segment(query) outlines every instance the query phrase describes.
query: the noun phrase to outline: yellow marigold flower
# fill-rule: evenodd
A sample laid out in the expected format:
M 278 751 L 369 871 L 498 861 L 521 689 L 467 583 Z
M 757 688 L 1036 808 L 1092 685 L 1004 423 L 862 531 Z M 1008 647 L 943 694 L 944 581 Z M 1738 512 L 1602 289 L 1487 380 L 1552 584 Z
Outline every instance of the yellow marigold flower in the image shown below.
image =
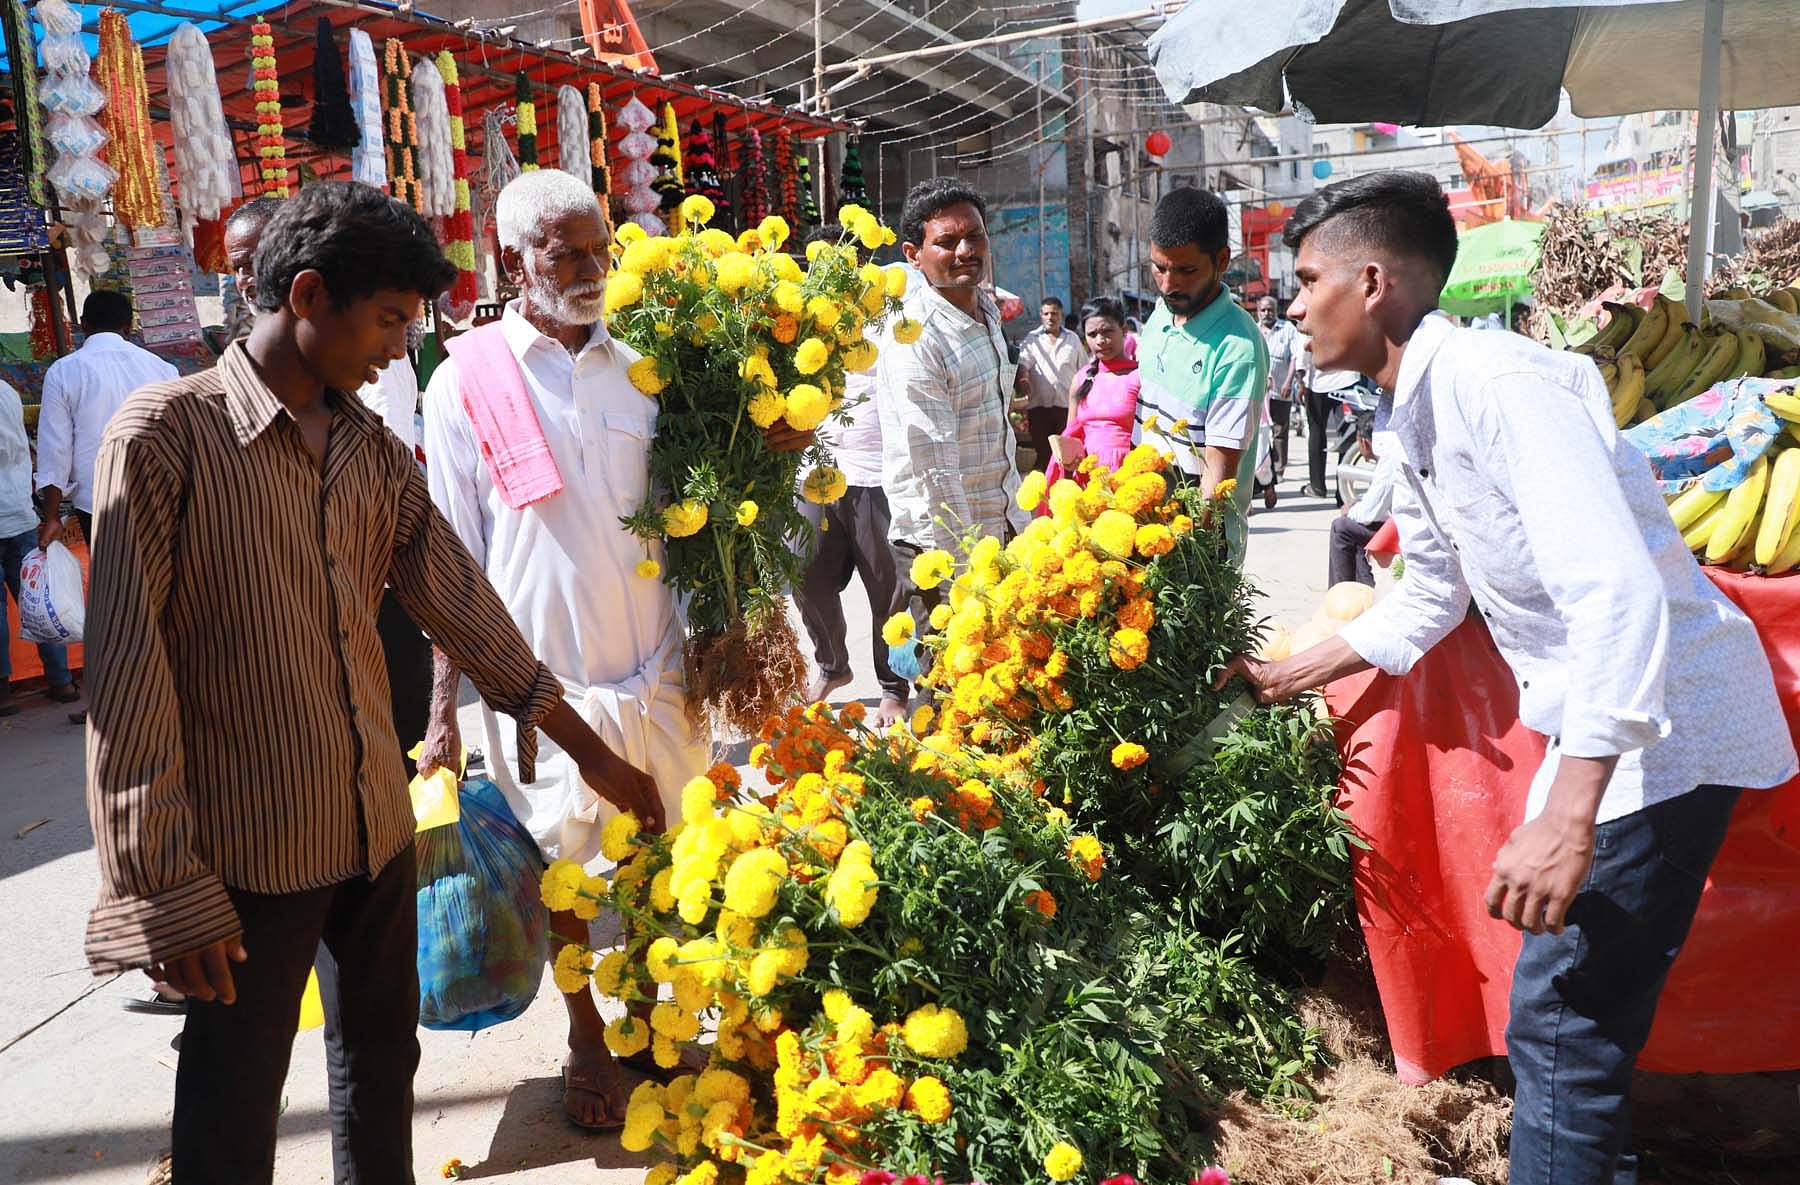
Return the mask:
M 878 220 L 872 216 L 867 216 L 858 221 L 853 228 L 863 247 L 872 251 L 882 246 L 886 241 L 886 228 L 882 227 Z
M 1138 596 L 1132 598 L 1119 608 L 1116 618 L 1121 627 L 1146 632 L 1155 625 L 1155 613 L 1153 604 L 1148 597 Z
M 702 194 L 690 194 L 680 203 L 679 212 L 681 221 L 688 226 L 697 228 L 709 224 L 716 212 L 714 203 Z
M 897 300 L 905 296 L 908 280 L 907 268 L 902 265 L 894 265 L 885 269 L 884 280 L 885 293 L 888 298 Z
M 642 1185 L 671 1185 L 679 1174 L 679 1168 L 675 1163 L 666 1161 L 653 1166 L 647 1173 Z
M 628 1108 L 624 1127 L 620 1137 L 621 1146 L 628 1151 L 637 1152 L 647 1151 L 651 1146 L 658 1129 L 665 1119 L 665 1111 L 659 1101 L 645 1100 L 632 1103 Z
M 794 356 L 794 365 L 797 372 L 803 375 L 812 375 L 818 373 L 826 364 L 830 356 L 830 350 L 825 342 L 815 337 L 809 337 L 798 346 Z
M 1073 838 L 1068 846 L 1067 854 L 1072 863 L 1079 869 L 1084 872 L 1091 881 L 1096 881 L 1100 878 L 1105 860 L 1105 852 L 1101 841 L 1091 834 L 1083 834 Z
M 1175 542 L 1174 536 L 1170 529 L 1160 524 L 1150 523 L 1138 528 L 1133 543 L 1138 554 L 1146 558 L 1154 558 L 1166 554 L 1174 548 Z
M 777 283 L 773 291 L 772 297 L 776 306 L 781 312 L 792 315 L 799 315 L 805 309 L 805 299 L 800 284 L 784 280 Z
M 954 556 L 942 549 L 932 549 L 920 553 L 912 562 L 909 574 L 914 587 L 923 590 L 935 589 L 953 574 L 955 563 Z
M 934 812 L 935 804 L 930 797 L 920 796 L 911 800 L 909 807 L 914 819 L 922 822 Z
M 746 499 L 740 503 L 735 515 L 736 522 L 741 527 L 751 527 L 757 519 L 759 512 L 758 504 L 752 500 Z
M 681 795 L 681 810 L 683 822 L 691 825 L 700 824 L 712 818 L 718 790 L 717 786 L 706 776 L 695 776 L 684 785 Z
M 1118 484 L 1114 499 L 1115 506 L 1129 514 L 1139 515 L 1161 503 L 1166 495 L 1168 485 L 1162 475 L 1152 472 L 1134 474 Z
M 831 398 L 814 384 L 801 383 L 792 388 L 786 396 L 785 405 L 785 416 L 789 425 L 797 431 L 806 432 L 817 428 L 831 411 Z
M 1142 427 L 1142 434 L 1147 436 L 1160 430 L 1160 422 L 1157 414 L 1153 413 L 1144 420 Z
M 722 255 L 716 265 L 716 286 L 727 295 L 735 295 L 753 282 L 756 274 L 755 262 L 748 255 L 735 251 Z
M 1122 670 L 1133 670 L 1144 662 L 1149 653 L 1149 639 L 1143 631 L 1125 627 L 1115 632 L 1109 641 L 1108 656 L 1115 666 Z
M 641 277 L 631 272 L 620 272 L 608 278 L 605 287 L 605 311 L 609 314 L 614 313 L 638 303 L 642 298 L 644 287 Z
M 1234 496 L 1238 481 L 1234 477 L 1221 480 L 1215 488 L 1212 496 L 1215 500 L 1224 501 L 1229 500 Z
M 647 234 L 643 227 L 633 222 L 626 222 L 615 231 L 613 237 L 613 246 L 616 251 L 621 251 L 632 243 L 645 239 Z
M 842 498 L 848 487 L 847 480 L 842 472 L 833 466 L 818 466 L 807 475 L 802 488 L 803 498 L 816 504 L 831 504 Z
M 793 257 L 784 253 L 779 253 L 768 257 L 773 273 L 779 279 L 799 284 L 805 277 L 805 273 Z
M 792 236 L 787 222 L 779 216 L 772 215 L 762 219 L 757 228 L 758 235 L 771 249 L 778 251 Z
M 747 412 L 753 424 L 760 429 L 767 429 L 784 415 L 787 409 L 787 400 L 780 392 L 771 388 L 763 388 L 750 401 L 747 407 Z
M 675 1185 L 717 1185 L 719 1178 L 719 1167 L 714 1161 L 706 1160 L 696 1165 L 678 1179 Z M 676 1060 L 671 1060 L 665 1068 L 672 1068 L 678 1060 L 678 1050 Z
M 549 866 L 540 879 L 540 897 L 547 908 L 553 912 L 566 912 L 572 909 L 585 875 L 581 866 L 573 861 L 560 858 Z
M 642 1052 L 650 1043 L 651 1033 L 648 1025 L 628 1013 L 606 1024 L 603 1037 L 605 1045 L 615 1056 L 628 1058 Z
M 875 344 L 866 340 L 859 340 L 851 344 L 844 354 L 845 369 L 851 373 L 866 373 L 874 367 L 879 357 L 879 349 Z
M 1100 513 L 1093 523 L 1091 530 L 1091 540 L 1108 554 L 1119 557 L 1129 557 L 1132 553 L 1135 539 L 1136 525 L 1130 515 L 1115 509 L 1109 509 Z
M 890 647 L 900 646 L 913 639 L 915 630 L 915 623 L 910 611 L 903 610 L 892 615 L 884 622 L 881 632 L 882 639 Z
M 671 244 L 669 240 L 659 237 L 636 239 L 628 244 L 618 264 L 618 271 L 644 276 L 665 266 L 668 262 Z
M 644 558 L 635 567 L 635 572 L 638 577 L 646 579 L 657 579 L 661 573 L 661 566 L 657 561 L 651 558 Z
M 1144 764 L 1150 755 L 1145 747 L 1134 742 L 1121 742 L 1111 750 L 1111 763 L 1120 770 L 1129 770 Z
M 953 612 L 950 606 L 946 604 L 939 604 L 932 609 L 929 619 L 929 623 L 932 629 L 941 632 L 949 622 Z
M 909 1014 L 903 1023 L 902 1034 L 907 1046 L 923 1057 L 942 1059 L 955 1058 L 967 1048 L 968 1036 L 964 1020 L 955 1010 L 927 1003 Z
M 558 990 L 566 994 L 575 994 L 588 990 L 587 972 L 590 966 L 590 953 L 575 943 L 567 943 L 560 949 L 553 963 L 553 978 Z
M 826 904 L 836 910 L 841 924 L 852 929 L 866 920 L 878 897 L 879 881 L 872 867 L 872 851 L 866 842 L 859 840 L 846 846 L 825 888 L 824 897 Z
M 816 240 L 806 245 L 804 253 L 805 257 L 809 263 L 816 263 L 821 256 L 829 249 L 830 245 L 822 240 Z
M 702 529 L 708 521 L 708 509 L 706 504 L 692 499 L 687 499 L 667 507 L 663 514 L 664 531 L 671 537 L 680 538 L 690 537 Z
M 806 313 L 821 329 L 829 329 L 836 326 L 842 315 L 842 310 L 836 302 L 825 296 L 815 296 L 806 303 Z
M 699 925 L 704 921 L 711 904 L 711 880 L 703 877 L 684 882 L 678 895 L 678 914 L 688 925 Z
M 657 360 L 652 356 L 645 356 L 631 363 L 627 371 L 628 377 L 634 387 L 646 396 L 655 396 L 665 389 L 667 383 L 661 374 Z
M 724 881 L 724 907 L 748 918 L 764 917 L 774 908 L 781 883 L 789 875 L 789 866 L 785 858 L 774 849 L 758 847 L 743 853 L 733 861 Z
M 615 950 L 602 957 L 593 972 L 593 983 L 596 990 L 605 995 L 616 998 L 621 997 L 626 981 L 626 976 L 629 969 L 629 957 L 624 950 Z
M 950 1095 L 942 1080 L 934 1076 L 925 1076 L 915 1080 L 907 1089 L 905 1098 L 906 1106 L 922 1120 L 929 1124 L 939 1124 L 948 1120 L 953 1112 Z
M 665 1001 L 654 1006 L 650 1020 L 650 1026 L 653 1032 L 677 1041 L 692 1040 L 698 1033 L 701 1025 L 698 1017 L 684 1011 L 674 1003 Z
M 1032 470 L 1022 481 L 1015 495 L 1016 504 L 1022 509 L 1028 511 L 1035 511 L 1042 502 L 1047 491 L 1047 479 L 1042 471 Z
M 885 1067 L 878 1067 L 869 1073 L 866 1079 L 852 1091 L 852 1098 L 859 1107 L 870 1111 L 891 1109 L 899 1106 L 905 1097 L 906 1084 L 900 1077 Z
M 672 868 L 664 868 L 652 878 L 650 886 L 651 907 L 660 912 L 673 912 L 676 907 L 676 899 L 671 887 L 674 873 Z
M 592 920 L 598 916 L 601 903 L 607 895 L 608 885 L 604 879 L 597 877 L 584 877 L 579 892 L 571 906 L 571 910 L 580 920 Z
M 911 319 L 903 314 L 893 325 L 892 332 L 895 342 L 902 345 L 909 345 L 915 343 L 922 336 L 923 328 L 922 323 Z
M 1179 514 L 1170 522 L 1170 530 L 1173 535 L 1178 538 L 1192 532 L 1194 524 L 1192 518 L 1184 514 Z
M 1043 1163 L 1046 1174 L 1054 1182 L 1067 1182 L 1076 1176 L 1083 1167 L 1083 1159 L 1081 1153 L 1069 1143 L 1058 1141 L 1046 1155 Z
M 935 714 L 934 708 L 930 704 L 926 704 L 917 709 L 913 714 L 910 723 L 911 729 L 916 736 L 923 736 L 929 730 Z
M 758 953 L 751 961 L 745 980 L 749 993 L 755 997 L 763 997 L 769 995 L 775 988 L 778 983 L 783 963 L 779 952 L 765 950 Z

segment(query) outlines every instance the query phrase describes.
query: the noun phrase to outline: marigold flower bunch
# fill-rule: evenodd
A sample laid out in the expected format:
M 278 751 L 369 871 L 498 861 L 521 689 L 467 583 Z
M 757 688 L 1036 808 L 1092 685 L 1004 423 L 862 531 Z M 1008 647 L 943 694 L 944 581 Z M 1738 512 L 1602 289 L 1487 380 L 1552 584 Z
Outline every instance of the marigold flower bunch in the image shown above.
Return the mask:
M 651 237 L 631 223 L 618 228 L 605 298 L 610 331 L 643 355 L 628 371 L 631 382 L 658 405 L 657 435 L 651 447 L 653 492 L 626 525 L 643 539 L 667 544 L 661 579 L 690 596 L 689 619 L 696 634 L 758 631 L 782 615 L 782 598 L 802 563 L 790 541 L 806 531 L 799 500 L 826 504 L 842 497 L 848 485 L 822 444 L 787 452 L 769 447 L 764 432 L 812 433 L 844 415 L 845 375 L 871 369 L 878 353 L 869 338 L 899 307 L 906 280 L 901 270 L 864 263 L 859 252 L 894 239 L 869 212 L 847 206 L 840 214 L 846 229 L 841 242 L 812 242 L 803 257 L 789 253 L 791 227 L 775 215 L 735 236 L 711 225 L 717 210 L 704 195 L 690 195 L 679 204 L 668 235 Z M 730 708 L 725 722 L 748 734 L 783 700 L 764 696 L 745 708 Z M 789 642 L 776 661 L 749 665 L 802 664 Z M 702 688 L 702 701 L 727 703 Z

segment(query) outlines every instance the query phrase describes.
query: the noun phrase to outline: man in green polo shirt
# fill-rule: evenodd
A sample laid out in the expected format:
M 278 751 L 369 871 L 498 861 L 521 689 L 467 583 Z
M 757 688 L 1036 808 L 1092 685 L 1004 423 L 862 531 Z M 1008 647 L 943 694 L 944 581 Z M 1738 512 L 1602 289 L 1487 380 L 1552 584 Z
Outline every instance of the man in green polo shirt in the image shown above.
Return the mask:
M 1241 562 L 1246 539 L 1245 521 L 1253 488 L 1269 366 L 1267 346 L 1253 317 L 1238 304 L 1221 279 L 1230 259 L 1227 207 L 1215 193 L 1189 186 L 1171 191 L 1158 202 L 1150 228 L 1150 261 L 1162 298 L 1138 337 L 1140 392 L 1135 437 L 1173 452 L 1178 473 L 1210 496 L 1219 482 L 1234 476 L 1236 513 L 1226 523 L 1233 556 Z

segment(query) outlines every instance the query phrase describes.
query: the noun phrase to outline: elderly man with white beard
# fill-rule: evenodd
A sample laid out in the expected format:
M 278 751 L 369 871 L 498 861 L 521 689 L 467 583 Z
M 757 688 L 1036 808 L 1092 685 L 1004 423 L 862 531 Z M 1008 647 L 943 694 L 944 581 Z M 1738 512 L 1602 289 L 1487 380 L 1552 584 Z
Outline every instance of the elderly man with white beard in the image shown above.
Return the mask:
M 528 642 L 563 683 L 567 700 L 616 752 L 655 779 L 666 806 L 678 813 L 683 784 L 708 768 L 711 738 L 696 733 L 687 716 L 681 661 L 684 626 L 673 591 L 655 576 L 662 550 L 629 534 L 619 520 L 635 512 L 650 492 L 650 450 L 659 406 L 632 387 L 626 368 L 641 355 L 609 334 L 601 319 L 612 235 L 592 190 L 568 174 L 548 169 L 523 174 L 504 188 L 495 207 L 502 267 L 521 292 L 499 320 L 451 340 L 448 359 L 432 375 L 423 405 L 430 494 L 493 583 Z M 548 860 L 567 858 L 589 866 L 599 860 L 601 828 L 615 813 L 582 780 L 572 760 L 542 741 L 534 783 L 520 784 L 514 777 L 515 726 L 483 708 L 480 745 L 487 755 L 487 770 Z M 563 1108 L 572 1123 L 605 1130 L 623 1124 L 626 1097 L 591 991 L 566 994 L 570 1053 L 564 1068 Z M 454 764 L 458 756 L 457 672 L 440 652 L 421 769 Z M 571 912 L 551 914 L 553 940 L 587 941 L 587 923 Z M 642 1051 L 625 1062 L 652 1075 L 660 1071 Z

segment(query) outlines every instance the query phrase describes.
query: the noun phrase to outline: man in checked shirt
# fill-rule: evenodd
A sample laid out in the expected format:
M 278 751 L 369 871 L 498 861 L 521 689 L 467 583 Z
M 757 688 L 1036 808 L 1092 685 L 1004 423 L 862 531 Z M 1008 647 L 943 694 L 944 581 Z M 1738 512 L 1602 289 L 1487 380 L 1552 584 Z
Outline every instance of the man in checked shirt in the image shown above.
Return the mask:
M 407 324 L 455 277 L 426 223 L 410 208 L 360 184 L 313 183 L 283 205 L 256 250 L 258 320 L 248 339 L 232 345 L 211 372 L 141 388 L 110 421 L 98 458 L 92 588 L 88 802 L 102 878 L 85 945 L 96 974 L 141 969 L 189 996 L 175 1095 L 172 1152 L 174 1182 L 241 1185 L 272 1180 L 277 1117 L 303 990 L 316 956 L 325 1015 L 336 1181 L 410 1182 L 412 1078 L 418 1059 L 414 823 L 391 715 L 376 614 L 386 585 L 491 703 L 519 720 L 521 777 L 532 778 L 537 727 L 571 755 L 597 793 L 660 830 L 664 808 L 649 778 L 616 756 L 563 700 L 559 682 L 530 652 L 487 579 L 436 509 L 409 452 L 353 394 L 382 364 L 403 354 Z

